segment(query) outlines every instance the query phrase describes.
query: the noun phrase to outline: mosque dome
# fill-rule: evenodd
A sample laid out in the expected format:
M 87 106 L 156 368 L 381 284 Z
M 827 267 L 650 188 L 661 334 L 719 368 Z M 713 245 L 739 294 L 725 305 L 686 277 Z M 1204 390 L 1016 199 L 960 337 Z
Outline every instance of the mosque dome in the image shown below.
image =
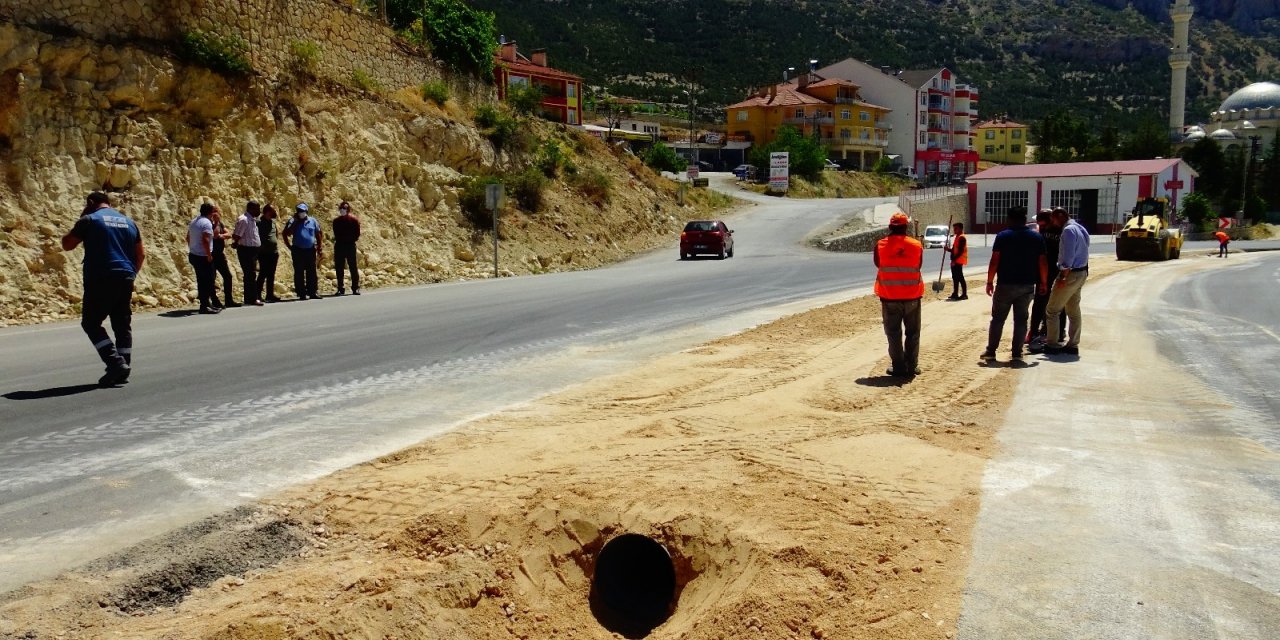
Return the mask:
M 1233 140 L 1237 138 L 1230 130 L 1225 129 L 1218 129 L 1209 135 L 1210 138 L 1216 140 Z
M 1203 130 L 1198 131 L 1192 131 L 1186 134 L 1184 140 L 1189 142 L 1193 142 L 1198 141 L 1205 138 L 1207 136 Z
M 1224 101 L 1218 109 L 1219 112 L 1242 111 L 1246 110 L 1275 108 L 1280 107 L 1280 84 L 1269 82 L 1257 82 L 1249 85 L 1235 92 Z

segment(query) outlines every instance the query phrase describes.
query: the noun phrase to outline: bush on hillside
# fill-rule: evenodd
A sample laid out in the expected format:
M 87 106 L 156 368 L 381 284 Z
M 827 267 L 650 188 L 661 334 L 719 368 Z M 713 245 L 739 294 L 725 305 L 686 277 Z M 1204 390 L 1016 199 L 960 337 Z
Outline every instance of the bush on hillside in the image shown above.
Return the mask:
M 474 9 L 467 3 L 461 0 L 421 0 L 419 12 L 422 23 L 422 32 L 434 55 L 445 62 L 487 80 L 492 79 L 493 55 L 496 48 L 497 37 L 494 13 Z
M 304 73 L 310 75 L 314 74 L 317 67 L 321 53 L 320 45 L 312 41 L 294 40 L 290 45 L 290 50 L 293 57 L 292 62 L 292 66 L 295 72 Z
M 370 73 L 360 68 L 356 68 L 352 70 L 351 79 L 352 85 L 359 90 L 371 93 L 377 93 L 381 91 L 381 84 Z
M 430 81 L 423 84 L 421 88 L 423 99 L 435 102 L 438 106 L 443 106 L 449 98 L 449 86 L 442 80 Z
M 539 107 L 544 97 L 544 93 L 542 89 L 536 86 L 514 86 L 509 88 L 506 97 L 506 101 L 517 114 L 524 115 L 533 114 Z
M 465 218 L 475 229 L 491 229 L 493 225 L 492 214 L 486 206 L 486 192 L 489 184 L 502 184 L 501 180 L 494 176 L 478 176 L 467 179 L 463 184 L 459 197 L 459 203 Z
M 545 189 L 548 183 L 547 177 L 536 167 L 531 167 L 519 172 L 508 176 L 507 183 L 510 194 L 518 204 L 521 209 L 529 213 L 535 213 L 540 210 Z
M 232 75 L 246 75 L 252 72 L 252 67 L 248 59 L 248 43 L 236 35 L 222 36 L 217 33 L 195 30 L 183 33 L 182 52 L 185 58 L 217 72 Z
M 567 180 L 570 186 L 578 190 L 589 200 L 597 205 L 603 205 L 609 201 L 612 181 L 609 175 L 598 169 L 590 168 L 583 171 L 574 172 L 569 174 Z
M 553 140 L 545 140 L 539 148 L 536 164 L 543 173 L 549 178 L 555 178 L 559 175 L 562 168 L 567 164 L 568 160 L 563 150 L 557 142 Z

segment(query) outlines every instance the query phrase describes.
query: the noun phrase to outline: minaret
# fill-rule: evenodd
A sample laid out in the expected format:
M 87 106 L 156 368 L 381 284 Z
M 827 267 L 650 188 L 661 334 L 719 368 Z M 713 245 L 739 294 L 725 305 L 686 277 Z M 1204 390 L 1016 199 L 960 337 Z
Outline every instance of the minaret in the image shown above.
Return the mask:
M 1170 10 L 1170 14 L 1174 27 L 1173 45 L 1169 59 L 1172 73 L 1169 128 L 1171 139 L 1177 141 L 1181 140 L 1185 122 L 1186 82 L 1187 72 L 1191 59 L 1189 48 L 1189 25 L 1194 9 L 1189 0 L 1176 0 Z

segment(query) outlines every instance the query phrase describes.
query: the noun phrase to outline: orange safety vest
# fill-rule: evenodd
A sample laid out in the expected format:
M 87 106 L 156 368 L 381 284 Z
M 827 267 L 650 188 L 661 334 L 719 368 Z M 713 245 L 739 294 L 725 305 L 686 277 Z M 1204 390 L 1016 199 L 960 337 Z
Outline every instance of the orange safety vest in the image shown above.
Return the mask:
M 957 265 L 968 265 L 968 252 L 967 237 L 962 233 L 957 235 L 953 238 L 952 245 L 952 264 Z M 959 253 L 955 253 L 954 249 L 959 244 L 961 240 L 964 240 L 962 249 Z
M 920 271 L 923 249 L 921 243 L 915 239 L 904 235 L 890 235 L 878 241 L 876 249 L 879 265 L 874 290 L 877 296 L 886 300 L 911 300 L 923 298 L 924 293 L 924 284 Z
M 1229 235 L 1222 231 L 1214 232 L 1214 235 L 1220 243 L 1224 243 L 1229 241 Z

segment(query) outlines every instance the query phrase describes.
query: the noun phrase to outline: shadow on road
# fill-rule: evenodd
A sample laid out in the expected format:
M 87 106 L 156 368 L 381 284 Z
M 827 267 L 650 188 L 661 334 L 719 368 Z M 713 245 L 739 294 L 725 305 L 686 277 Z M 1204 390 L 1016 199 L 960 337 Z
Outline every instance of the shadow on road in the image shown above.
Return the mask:
M 865 377 L 856 379 L 855 383 L 859 385 L 879 388 L 894 387 L 900 387 L 908 383 L 909 379 L 885 375 L 881 376 Z
M 16 391 L 4 394 L 3 397 L 10 400 L 34 400 L 70 396 L 88 392 L 101 388 L 98 384 L 83 384 L 79 385 L 58 387 L 35 391 Z
M 198 310 L 184 309 L 179 310 L 172 310 L 159 313 L 158 316 L 164 318 L 185 318 L 199 314 Z

